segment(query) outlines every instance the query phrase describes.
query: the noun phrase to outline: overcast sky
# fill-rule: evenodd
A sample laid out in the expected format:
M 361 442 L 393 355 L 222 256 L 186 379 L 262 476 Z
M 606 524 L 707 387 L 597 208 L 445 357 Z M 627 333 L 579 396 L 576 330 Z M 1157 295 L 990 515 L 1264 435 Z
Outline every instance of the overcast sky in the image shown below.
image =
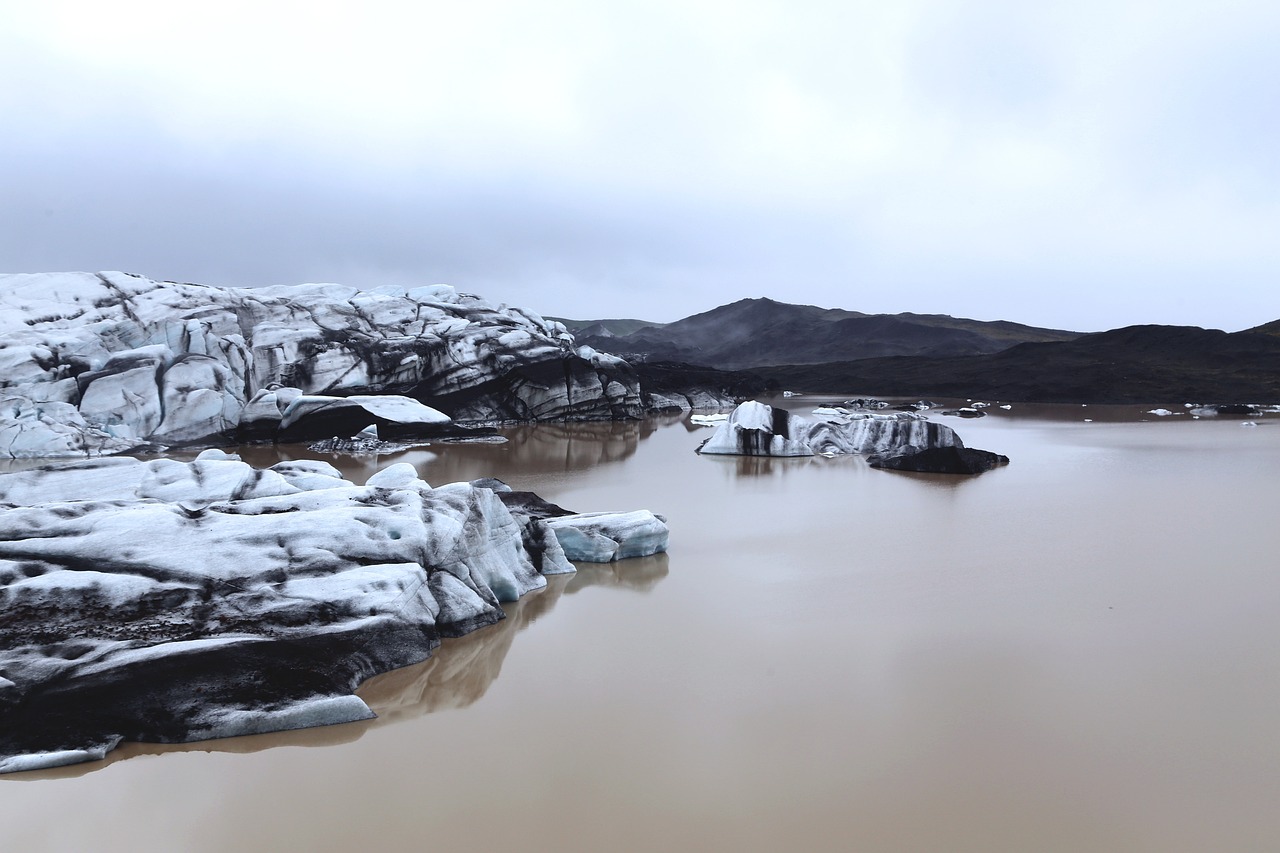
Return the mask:
M 917 311 L 1091 331 L 1147 321 L 1239 329 L 1280 318 L 1280 8 L 1274 0 L 1009 2 L 593 0 L 406 2 L 0 2 L 0 268 L 11 271 L 123 269 L 162 279 L 238 286 L 333 281 L 362 286 L 440 283 L 558 316 L 672 320 L 750 295 L 871 312 Z

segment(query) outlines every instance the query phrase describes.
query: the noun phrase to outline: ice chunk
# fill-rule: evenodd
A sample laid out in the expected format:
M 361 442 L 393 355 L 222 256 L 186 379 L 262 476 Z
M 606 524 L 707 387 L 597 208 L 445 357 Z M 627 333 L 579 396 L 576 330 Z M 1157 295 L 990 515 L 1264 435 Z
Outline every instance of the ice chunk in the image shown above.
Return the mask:
M 647 510 L 617 513 L 605 512 L 579 514 L 547 519 L 545 523 L 555 534 L 568 559 L 590 562 L 608 562 L 631 557 L 646 556 L 665 551 L 668 545 L 669 529 L 663 518 Z
M 775 408 L 756 401 L 748 401 L 739 405 L 730 416 L 699 449 L 701 454 L 716 455 L 770 456 L 784 457 L 813 455 L 814 451 L 803 441 L 792 438 L 792 425 L 797 419 L 784 409 Z

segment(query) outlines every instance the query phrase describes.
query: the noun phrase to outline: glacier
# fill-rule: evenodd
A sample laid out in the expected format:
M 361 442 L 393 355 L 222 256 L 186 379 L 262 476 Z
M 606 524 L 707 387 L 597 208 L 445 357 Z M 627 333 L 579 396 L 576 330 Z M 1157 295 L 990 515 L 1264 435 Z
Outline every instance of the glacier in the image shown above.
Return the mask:
M 524 309 L 492 304 L 442 284 L 403 291 L 387 288 L 364 290 L 335 284 L 234 288 L 157 281 L 123 272 L 0 274 L 0 457 L 97 456 L 150 446 L 182 446 L 246 440 L 320 437 L 320 422 L 354 425 L 347 436 L 368 425 L 408 427 L 427 435 L 460 424 L 569 418 L 625 418 L 644 414 L 639 385 L 633 367 L 615 356 L 577 345 L 564 326 Z M 372 399 L 386 395 L 407 399 L 439 413 L 437 420 L 422 419 L 403 403 L 381 408 Z M 315 402 L 323 398 L 365 399 L 344 409 Z

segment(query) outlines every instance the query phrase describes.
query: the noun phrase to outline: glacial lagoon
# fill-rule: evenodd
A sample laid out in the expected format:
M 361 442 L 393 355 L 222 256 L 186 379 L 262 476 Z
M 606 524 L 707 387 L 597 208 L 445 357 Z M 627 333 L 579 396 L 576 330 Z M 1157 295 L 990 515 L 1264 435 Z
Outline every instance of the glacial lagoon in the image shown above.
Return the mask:
M 1007 454 L 1011 465 L 973 478 L 875 471 L 860 458 L 760 459 L 697 457 L 693 448 L 710 433 L 675 417 L 627 423 L 551 424 L 505 429 L 506 445 L 436 445 L 376 460 L 332 460 L 357 481 L 390 462 L 411 461 L 431 484 L 495 476 L 571 509 L 653 508 L 671 520 L 669 554 L 583 569 L 512 606 L 507 621 L 445 644 L 429 662 L 376 677 L 360 690 L 380 719 L 317 730 L 168 747 L 127 744 L 102 763 L 0 778 L 0 816 L 8 850 L 438 849 L 612 850 L 1179 851 L 1272 849 L 1280 833 L 1280 744 L 1280 569 L 1276 487 L 1280 480 L 1280 418 L 1154 418 L 1140 407 L 1016 406 L 974 421 L 943 417 L 969 445 Z M 245 461 L 266 465 L 305 448 L 242 448 Z M 784 401 L 800 413 L 810 400 Z

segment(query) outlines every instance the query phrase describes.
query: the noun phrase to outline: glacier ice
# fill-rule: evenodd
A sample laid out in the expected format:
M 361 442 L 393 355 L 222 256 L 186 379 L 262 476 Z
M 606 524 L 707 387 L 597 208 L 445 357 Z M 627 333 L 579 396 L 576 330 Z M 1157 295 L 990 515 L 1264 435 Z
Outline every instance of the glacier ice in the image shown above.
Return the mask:
M 413 289 L 407 293 L 319 284 L 254 288 L 224 288 L 156 281 L 123 272 L 0 274 L 0 457 L 87 456 L 111 454 L 143 445 L 177 445 L 274 438 L 279 428 L 310 438 L 352 434 L 370 423 L 427 426 L 445 423 L 424 414 L 426 408 L 458 422 L 629 417 L 643 413 L 636 372 L 623 359 L 574 344 L 563 325 L 523 309 L 494 305 L 444 286 Z M 361 421 L 353 430 L 317 436 L 302 427 L 321 416 L 337 424 Z M 383 395 L 398 395 L 400 402 L 377 402 Z

